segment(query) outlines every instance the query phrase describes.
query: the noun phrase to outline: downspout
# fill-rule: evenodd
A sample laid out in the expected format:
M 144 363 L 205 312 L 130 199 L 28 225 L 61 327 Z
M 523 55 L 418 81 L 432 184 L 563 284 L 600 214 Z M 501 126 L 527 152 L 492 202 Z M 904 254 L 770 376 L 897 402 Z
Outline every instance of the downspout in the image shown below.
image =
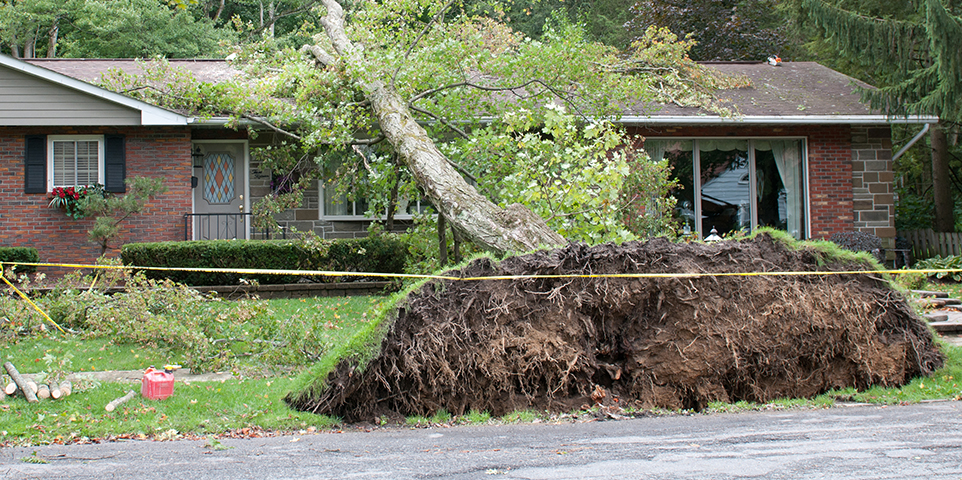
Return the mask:
M 921 131 L 917 134 L 891 158 L 893 163 L 901 156 L 919 140 L 929 131 L 931 124 L 929 123 L 925 123 Z M 897 179 L 898 185 L 901 189 L 902 186 L 902 175 Z
M 925 123 L 922 130 L 917 134 L 904 146 L 895 154 L 893 155 L 892 160 L 894 162 L 910 148 L 929 131 L 931 123 Z

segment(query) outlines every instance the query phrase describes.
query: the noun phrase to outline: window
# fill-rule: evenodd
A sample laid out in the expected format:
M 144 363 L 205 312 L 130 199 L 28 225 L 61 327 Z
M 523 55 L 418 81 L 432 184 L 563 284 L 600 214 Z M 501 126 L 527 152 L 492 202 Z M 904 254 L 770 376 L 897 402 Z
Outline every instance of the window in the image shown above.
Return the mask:
M 348 200 L 346 195 L 336 195 L 335 190 L 332 186 L 322 186 L 321 218 L 331 220 L 370 220 L 376 217 L 367 216 L 369 205 L 366 199 L 360 198 L 353 201 Z M 413 200 L 399 199 L 394 219 L 411 219 L 415 214 L 432 213 L 433 209 L 430 203 L 425 199 Z M 383 213 L 380 218 L 386 217 Z
M 673 175 L 681 185 L 673 194 L 677 201 L 676 215 L 685 233 L 700 234 L 703 238 L 714 228 L 721 235 L 738 231 L 747 232 L 762 226 L 785 230 L 800 240 L 806 236 L 803 143 L 801 139 L 766 138 L 762 139 L 647 139 L 645 149 L 653 159 L 668 159 L 673 167 Z
M 50 188 L 83 185 L 104 184 L 103 151 L 103 137 L 97 136 L 69 137 L 60 137 L 52 136 L 48 138 L 49 143 L 48 148 L 49 156 L 48 163 L 50 170 Z

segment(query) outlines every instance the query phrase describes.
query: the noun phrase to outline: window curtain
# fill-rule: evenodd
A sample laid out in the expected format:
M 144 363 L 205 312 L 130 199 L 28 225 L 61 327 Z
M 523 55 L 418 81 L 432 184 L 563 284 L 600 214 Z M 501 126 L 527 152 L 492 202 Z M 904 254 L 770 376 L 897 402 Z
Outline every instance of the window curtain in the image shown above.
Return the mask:
M 651 161 L 656 162 L 662 160 L 669 142 L 662 140 L 646 140 L 643 147 L 646 152 L 649 156 Z
M 774 159 L 786 193 L 787 215 L 787 231 L 796 238 L 802 238 L 801 217 L 801 208 L 803 201 L 801 183 L 801 153 L 798 140 L 772 140 L 767 142 L 756 142 L 757 149 L 762 150 L 770 149 L 773 153 Z M 765 148 L 765 143 L 769 144 L 769 148 Z

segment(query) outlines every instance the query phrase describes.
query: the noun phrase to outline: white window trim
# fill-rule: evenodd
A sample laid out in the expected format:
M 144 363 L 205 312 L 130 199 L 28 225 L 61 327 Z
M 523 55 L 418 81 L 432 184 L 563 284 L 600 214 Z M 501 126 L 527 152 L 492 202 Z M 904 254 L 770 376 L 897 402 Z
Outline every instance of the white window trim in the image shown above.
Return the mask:
M 749 149 L 750 195 L 753 199 L 756 195 L 755 188 L 755 168 L 754 141 L 776 140 L 800 140 L 802 159 L 802 176 L 804 184 L 803 201 L 805 210 L 803 230 L 806 239 L 811 239 L 811 210 L 808 149 L 807 137 L 800 136 L 676 136 L 651 136 L 645 138 L 652 140 L 693 140 L 693 169 L 694 173 L 693 185 L 695 204 L 700 206 L 701 198 L 701 176 L 696 172 L 700 172 L 700 152 L 698 146 L 698 141 L 719 139 L 730 140 L 747 140 Z M 703 231 L 702 216 L 695 214 L 695 230 L 700 236 Z M 751 224 L 753 229 L 757 228 L 757 212 L 753 208 Z
M 98 183 L 102 185 L 105 183 L 105 144 L 103 135 L 49 135 L 47 138 L 47 191 L 50 192 L 57 186 L 54 182 L 54 142 L 63 141 L 98 141 Z M 77 185 L 61 185 L 61 187 L 75 186 Z
M 318 181 L 319 201 L 319 219 L 329 221 L 382 221 L 386 219 L 386 215 L 372 217 L 361 214 L 357 214 L 356 209 L 356 204 L 357 200 L 351 202 L 355 214 L 351 215 L 330 215 L 325 212 L 325 190 L 326 186 L 324 181 Z M 394 215 L 394 220 L 413 220 L 416 216 L 406 213 L 398 213 Z M 414 201 L 420 203 L 420 199 Z

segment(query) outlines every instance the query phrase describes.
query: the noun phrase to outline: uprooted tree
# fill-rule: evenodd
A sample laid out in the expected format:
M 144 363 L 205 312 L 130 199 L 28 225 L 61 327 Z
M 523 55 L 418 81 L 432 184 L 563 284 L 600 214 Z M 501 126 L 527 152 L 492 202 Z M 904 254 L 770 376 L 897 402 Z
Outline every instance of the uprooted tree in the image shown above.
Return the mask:
M 698 68 L 676 49 L 667 48 L 649 37 L 649 43 L 628 61 L 621 60 L 612 49 L 585 41 L 583 36 L 569 30 L 546 34 L 540 42 L 529 41 L 489 18 L 449 14 L 453 2 L 402 2 L 366 3 L 349 16 L 336 0 L 323 0 L 326 13 L 321 19 L 325 34 L 316 37 L 317 43 L 305 48 L 317 61 L 316 78 L 337 79 L 342 102 L 328 109 L 315 104 L 324 115 L 320 120 L 336 128 L 314 128 L 313 139 L 321 132 L 357 144 L 351 129 L 366 129 L 375 124 L 369 144 L 385 139 L 412 175 L 420 189 L 459 233 L 483 248 L 499 253 L 562 245 L 566 240 L 520 203 L 499 208 L 466 181 L 452 160 L 441 152 L 423 123 L 428 122 L 435 137 L 452 133 L 467 137 L 465 126 L 477 125 L 479 117 L 497 117 L 508 109 L 542 110 L 560 102 L 590 118 L 604 118 L 633 102 L 650 102 L 660 95 L 708 104 L 711 84 L 719 80 L 711 75 L 692 75 Z M 328 96 L 319 96 L 326 104 Z
M 612 128 L 606 122 L 632 104 L 651 105 L 660 101 L 710 107 L 713 102 L 712 89 L 737 83 L 717 76 L 687 58 L 690 43 L 679 42 L 666 31 L 651 30 L 627 57 L 610 47 L 587 41 L 581 29 L 558 19 L 537 42 L 519 35 L 491 16 L 471 16 L 455 3 L 435 0 L 355 3 L 347 13 L 336 0 L 321 1 L 323 32 L 300 51 L 274 50 L 259 44 L 238 48 L 234 59 L 248 72 L 248 78 L 234 85 L 199 85 L 169 72 L 134 80 L 119 74 L 105 76 L 105 86 L 166 106 L 206 114 L 229 114 L 258 123 L 289 139 L 288 165 L 272 164 L 282 169 L 316 162 L 325 170 L 348 158 L 371 178 L 401 168 L 403 175 L 428 199 L 461 237 L 495 253 L 566 244 L 557 222 L 550 224 L 517 202 L 517 195 L 491 199 L 492 188 L 478 190 L 467 180 L 491 178 L 491 156 L 503 165 L 512 163 L 505 155 L 528 155 L 524 134 L 533 139 L 554 138 L 555 134 L 533 123 L 523 132 L 507 117 L 512 112 L 540 120 L 560 109 L 579 120 L 568 125 L 590 132 L 578 137 L 579 145 L 591 144 L 589 148 L 559 149 L 551 155 L 559 169 L 551 183 L 571 186 L 571 179 L 563 169 L 574 165 L 557 156 L 589 151 L 600 162 L 599 151 L 630 150 L 631 138 L 597 133 Z M 621 182 L 599 174 L 591 188 L 578 188 L 579 193 L 590 192 L 595 204 L 607 204 L 607 218 L 629 210 L 626 204 L 601 196 L 621 189 Z M 558 222 L 597 222 L 586 214 L 600 212 L 596 205 L 574 202 L 553 201 L 551 206 L 570 210 L 540 214 Z M 483 139 L 498 142 L 511 137 L 519 147 L 511 150 L 472 141 Z M 498 137 L 485 128 L 493 125 L 516 129 L 514 136 Z M 619 232 L 610 227 L 600 239 L 618 238 Z M 364 151 L 380 150 L 380 155 L 368 156 Z M 397 183 L 384 188 L 397 191 Z M 653 199 L 659 193 L 644 192 Z

